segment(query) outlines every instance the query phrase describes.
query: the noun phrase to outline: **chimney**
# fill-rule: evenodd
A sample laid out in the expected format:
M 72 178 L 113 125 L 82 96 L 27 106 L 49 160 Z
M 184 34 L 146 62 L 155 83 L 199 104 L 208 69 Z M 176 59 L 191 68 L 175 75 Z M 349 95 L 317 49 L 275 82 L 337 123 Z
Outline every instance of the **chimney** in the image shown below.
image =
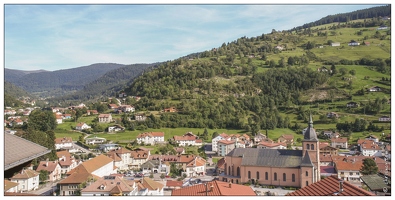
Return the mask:
M 229 182 L 229 188 L 231 188 L 232 184 L 233 183 Z
M 339 193 L 343 192 L 343 183 L 344 181 L 343 180 L 339 180 Z

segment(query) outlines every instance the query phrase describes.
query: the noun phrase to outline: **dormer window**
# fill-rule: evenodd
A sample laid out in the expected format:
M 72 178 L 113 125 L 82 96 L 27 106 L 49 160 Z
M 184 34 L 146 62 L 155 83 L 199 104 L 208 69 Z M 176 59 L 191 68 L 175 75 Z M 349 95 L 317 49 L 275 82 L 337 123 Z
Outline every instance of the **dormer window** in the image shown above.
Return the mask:
M 104 188 L 106 187 L 102 184 L 103 185 L 100 185 L 99 189 L 102 190 L 106 189 Z

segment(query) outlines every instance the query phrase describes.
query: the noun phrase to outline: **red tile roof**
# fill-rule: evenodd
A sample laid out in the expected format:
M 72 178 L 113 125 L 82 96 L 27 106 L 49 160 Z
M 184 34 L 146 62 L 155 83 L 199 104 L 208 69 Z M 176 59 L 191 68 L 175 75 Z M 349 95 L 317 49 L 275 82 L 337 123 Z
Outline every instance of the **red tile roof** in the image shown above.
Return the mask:
M 58 144 L 71 143 L 73 142 L 71 137 L 63 137 L 59 138 L 56 138 L 55 140 L 55 144 Z
M 167 180 L 166 185 L 168 187 L 182 187 L 183 183 L 183 181 L 179 181 Z
M 307 186 L 293 192 L 286 194 L 286 196 L 374 196 L 376 195 L 372 193 L 361 188 L 355 186 L 351 184 L 346 181 L 343 182 L 343 191 L 339 193 L 339 181 L 342 179 L 339 179 L 335 176 L 330 176 L 310 185 Z
M 39 171 L 43 170 L 50 172 L 53 172 L 56 168 L 58 166 L 58 162 L 56 161 L 41 161 L 38 166 L 36 170 L 37 172 L 41 172 Z
M 24 170 L 21 171 L 21 172 L 14 175 L 11 179 L 27 179 L 38 176 L 39 174 L 38 172 L 28 169 Z
M 345 137 L 340 137 L 342 138 L 332 138 L 331 141 L 332 142 L 340 143 L 344 143 L 348 141 L 349 140 Z
M 150 137 L 164 137 L 164 132 L 144 132 L 146 133 L 141 133 L 136 137 L 139 138 L 143 138 L 147 136 Z
M 172 191 L 171 196 L 226 196 L 256 196 L 256 194 L 251 187 L 242 185 L 235 184 L 231 184 L 226 182 L 218 181 L 212 181 L 207 183 L 207 191 L 205 184 L 201 184 L 195 185 L 192 186 L 179 189 L 176 189 Z
M 236 142 L 232 140 L 231 141 L 225 140 L 221 140 L 219 141 L 218 142 L 218 143 L 222 143 L 228 145 L 233 144 Z

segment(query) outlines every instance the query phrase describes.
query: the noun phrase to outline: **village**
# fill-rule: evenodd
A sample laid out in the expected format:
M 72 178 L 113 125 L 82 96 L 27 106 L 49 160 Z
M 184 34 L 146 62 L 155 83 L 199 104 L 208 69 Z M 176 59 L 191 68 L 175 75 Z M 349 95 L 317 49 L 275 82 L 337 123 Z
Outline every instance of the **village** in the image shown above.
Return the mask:
M 221 133 L 209 142 L 205 142 L 194 133 L 188 132 L 181 136 L 175 136 L 169 141 L 164 140 L 165 132 L 142 132 L 135 138 L 136 148 L 127 148 L 97 136 L 84 137 L 84 144 L 75 141 L 70 137 L 55 138 L 56 155 L 59 159 L 52 161 L 41 161 L 34 170 L 32 164 L 25 166 L 20 172 L 5 180 L 5 193 L 22 193 L 40 195 L 80 196 L 143 195 L 198 195 L 202 190 L 213 195 L 232 195 L 236 188 L 240 195 L 297 195 L 298 191 L 304 189 L 314 195 L 321 195 L 308 187 L 333 178 L 347 182 L 349 192 L 359 192 L 363 195 L 375 194 L 380 195 L 391 194 L 388 190 L 391 176 L 391 135 L 384 135 L 380 138 L 371 134 L 358 140 L 357 144 L 350 144 L 346 137 L 341 137 L 338 132 L 326 131 L 316 134 L 311 116 L 309 126 L 303 129 L 302 146 L 295 146 L 296 141 L 293 134 L 284 134 L 275 141 L 260 132 L 252 138 L 246 134 L 233 134 Z M 34 152 L 42 153 L 42 147 L 15 136 L 16 131 L 10 128 L 6 128 L 6 155 L 11 156 L 16 154 L 23 157 L 16 160 L 30 159 L 38 155 Z M 58 124 L 62 123 L 62 120 L 71 118 L 71 114 L 64 114 L 66 109 L 75 109 L 85 107 L 81 104 L 67 108 L 52 108 Z M 366 158 L 372 159 L 378 168 L 378 173 L 364 176 L 361 171 Z M 99 123 L 108 123 L 113 121 L 111 113 L 101 114 L 94 110 L 87 110 L 87 115 L 97 115 Z M 115 112 L 135 112 L 134 106 L 107 104 Z M 8 117 L 4 126 L 13 127 L 22 122 L 21 117 L 7 113 Z M 170 144 L 171 149 L 165 153 L 152 152 L 150 147 Z M 205 158 L 197 154 L 186 153 L 186 147 L 197 147 L 204 152 Z M 11 147 L 12 142 L 25 142 L 31 151 L 22 152 L 18 146 Z M 124 130 L 122 125 L 108 126 L 108 134 Z M 75 127 L 77 132 L 92 128 L 85 123 L 77 123 Z M 39 177 L 43 170 L 48 178 L 41 185 Z M 331 142 L 320 142 L 318 136 L 327 138 Z M 23 116 L 28 115 L 31 108 L 23 109 Z M 169 108 L 163 112 L 176 112 L 176 108 Z M 213 188 L 233 188 L 213 192 Z M 327 115 L 336 116 L 332 111 Z M 10 164 L 6 156 L 6 165 Z M 270 192 L 273 188 L 277 192 Z M 377 181 L 383 183 L 377 185 Z

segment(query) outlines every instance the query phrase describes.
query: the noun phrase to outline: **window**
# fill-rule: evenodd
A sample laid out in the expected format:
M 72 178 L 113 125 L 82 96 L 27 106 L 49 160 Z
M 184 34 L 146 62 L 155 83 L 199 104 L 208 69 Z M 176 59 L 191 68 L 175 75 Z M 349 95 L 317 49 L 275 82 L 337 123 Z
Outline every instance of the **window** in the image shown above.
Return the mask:
M 308 176 L 308 171 L 306 171 L 305 174 L 305 176 Z
M 359 172 L 356 172 L 356 175 L 360 175 Z
M 344 175 L 344 172 L 341 172 L 342 175 Z
M 286 181 L 286 175 L 287 174 L 283 173 L 283 181 Z
M 314 150 L 314 144 L 311 144 L 311 150 Z
M 232 166 L 232 176 L 234 176 L 234 166 Z
M 259 172 L 256 172 L 256 178 L 258 181 L 260 177 L 259 176 Z
M 353 172 L 348 173 L 351 175 L 353 175 Z
M 277 173 L 274 173 L 274 181 L 278 180 L 277 179 Z
M 228 170 L 228 175 L 231 175 L 231 167 L 229 165 Z
M 240 174 L 240 167 L 237 167 L 237 175 L 239 178 Z
M 306 186 L 308 186 L 308 181 L 306 181 Z
M 268 180 L 268 172 L 265 172 L 265 180 Z
M 248 179 L 251 179 L 251 173 L 252 172 L 248 171 Z
M 310 145 L 308 144 L 306 145 L 307 149 L 310 149 Z
M 292 174 L 292 182 L 295 182 L 295 174 Z

